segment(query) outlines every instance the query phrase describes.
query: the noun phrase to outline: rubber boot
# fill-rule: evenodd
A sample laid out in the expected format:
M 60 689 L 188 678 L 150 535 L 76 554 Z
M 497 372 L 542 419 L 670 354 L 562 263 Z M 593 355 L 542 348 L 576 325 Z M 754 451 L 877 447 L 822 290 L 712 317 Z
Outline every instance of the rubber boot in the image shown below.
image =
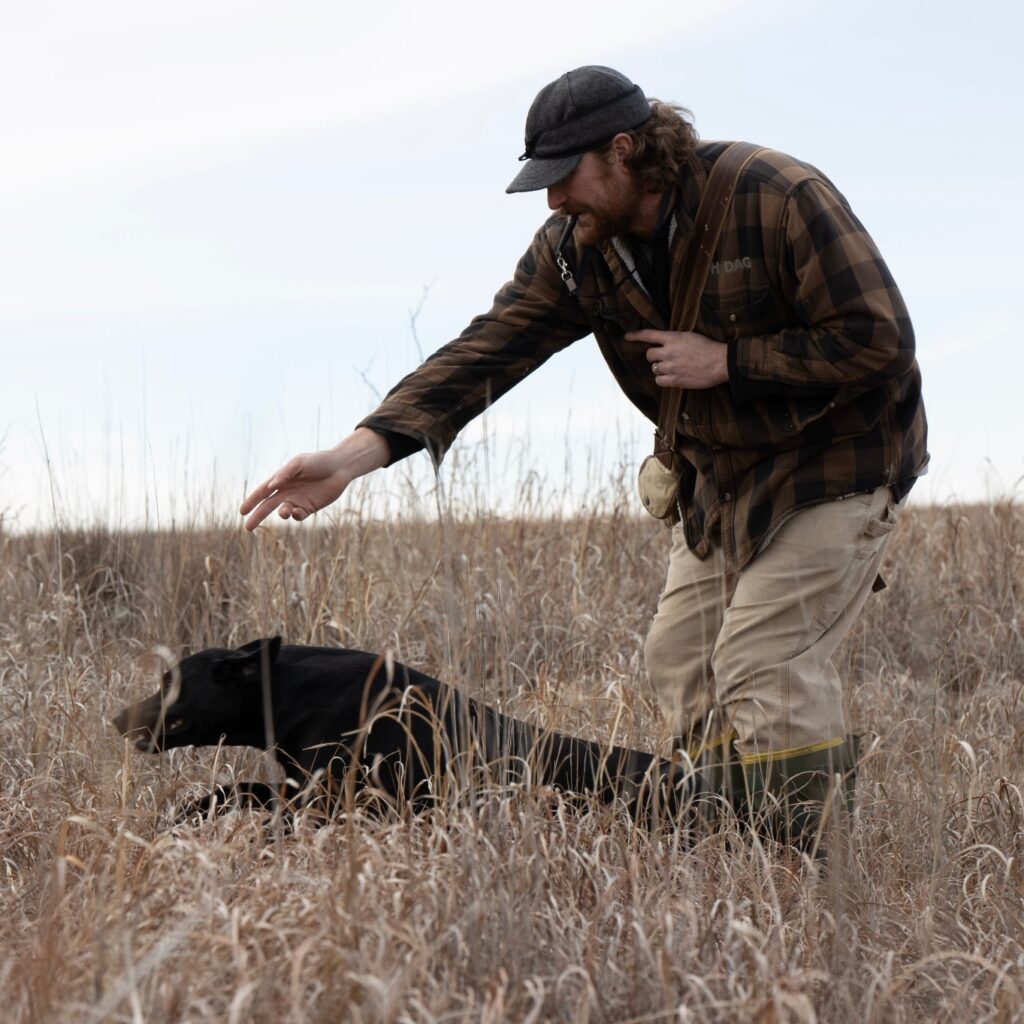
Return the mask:
M 743 765 L 744 791 L 740 811 L 751 825 L 761 836 L 790 846 L 819 860 L 826 859 L 825 831 L 831 823 L 847 827 L 853 813 L 856 770 L 860 745 L 859 737 L 851 736 L 835 746 L 788 756 L 769 755 L 754 762 L 746 758 Z

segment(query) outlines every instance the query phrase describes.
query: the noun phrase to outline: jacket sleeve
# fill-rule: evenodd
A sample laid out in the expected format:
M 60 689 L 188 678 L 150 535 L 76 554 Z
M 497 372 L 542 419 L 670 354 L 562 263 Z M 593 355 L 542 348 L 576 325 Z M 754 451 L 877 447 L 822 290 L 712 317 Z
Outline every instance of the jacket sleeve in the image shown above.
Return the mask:
M 564 220 L 553 218 L 539 230 L 517 266 L 513 278 L 500 289 L 489 312 L 475 318 L 457 339 L 442 347 L 392 389 L 375 411 L 358 424 L 382 432 L 392 448 L 392 462 L 426 447 L 439 463 L 461 429 L 469 422 L 558 351 L 591 332 L 576 300 L 569 295 L 554 262 L 552 237 L 557 237 Z M 403 442 L 396 444 L 394 435 L 403 435 Z
M 782 208 L 780 264 L 784 297 L 802 323 L 770 335 L 738 338 L 729 343 L 729 381 L 734 399 L 742 403 L 763 397 L 843 390 L 861 392 L 907 372 L 914 363 L 915 347 L 913 330 L 904 302 L 879 251 L 843 198 L 820 179 L 807 179 L 795 187 Z

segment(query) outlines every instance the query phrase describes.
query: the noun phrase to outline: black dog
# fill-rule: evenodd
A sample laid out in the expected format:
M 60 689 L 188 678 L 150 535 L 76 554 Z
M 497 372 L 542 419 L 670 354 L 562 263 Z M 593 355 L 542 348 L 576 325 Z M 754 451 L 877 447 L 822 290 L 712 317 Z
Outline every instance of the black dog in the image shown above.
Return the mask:
M 142 751 L 156 752 L 179 746 L 244 745 L 273 750 L 292 787 L 287 805 L 320 808 L 327 816 L 365 791 L 393 806 L 408 805 L 417 812 L 439 802 L 454 779 L 506 786 L 529 782 L 554 786 L 567 793 L 593 796 L 607 803 L 622 802 L 634 820 L 650 825 L 663 818 L 672 818 L 707 792 L 698 775 L 647 753 L 621 747 L 609 747 L 537 728 L 507 716 L 422 673 L 374 654 L 344 649 L 283 645 L 277 637 L 253 642 L 235 650 L 211 648 L 185 658 L 174 671 L 165 673 L 161 690 L 149 698 L 122 710 L 112 723 Z M 185 815 L 235 803 L 273 807 L 279 802 L 276 789 L 250 781 L 227 792 L 220 788 L 186 810 Z

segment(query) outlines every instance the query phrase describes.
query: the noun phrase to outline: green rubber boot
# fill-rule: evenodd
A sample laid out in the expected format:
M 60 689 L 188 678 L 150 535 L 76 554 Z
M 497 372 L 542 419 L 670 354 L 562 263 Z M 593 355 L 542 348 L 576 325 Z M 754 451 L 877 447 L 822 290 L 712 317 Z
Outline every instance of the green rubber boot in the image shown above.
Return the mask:
M 756 761 L 746 761 L 743 765 L 744 791 L 740 810 L 755 830 L 764 837 L 788 845 L 819 860 L 825 860 L 826 843 L 824 839 L 828 826 L 836 824 L 847 830 L 853 813 L 856 770 L 860 747 L 859 737 L 849 736 L 845 741 L 827 748 L 781 757 L 769 755 Z

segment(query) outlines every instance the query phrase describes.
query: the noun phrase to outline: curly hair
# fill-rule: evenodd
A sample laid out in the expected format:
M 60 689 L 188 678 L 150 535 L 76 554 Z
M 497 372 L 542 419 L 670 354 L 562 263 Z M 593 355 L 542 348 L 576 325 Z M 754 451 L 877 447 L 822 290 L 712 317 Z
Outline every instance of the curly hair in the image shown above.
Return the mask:
M 692 114 L 688 109 L 650 97 L 651 117 L 641 126 L 628 132 L 634 143 L 634 152 L 625 161 L 626 168 L 638 178 L 647 192 L 661 192 L 677 181 L 682 167 L 694 152 L 699 137 L 692 123 Z M 599 152 L 607 160 L 610 150 L 611 142 Z

